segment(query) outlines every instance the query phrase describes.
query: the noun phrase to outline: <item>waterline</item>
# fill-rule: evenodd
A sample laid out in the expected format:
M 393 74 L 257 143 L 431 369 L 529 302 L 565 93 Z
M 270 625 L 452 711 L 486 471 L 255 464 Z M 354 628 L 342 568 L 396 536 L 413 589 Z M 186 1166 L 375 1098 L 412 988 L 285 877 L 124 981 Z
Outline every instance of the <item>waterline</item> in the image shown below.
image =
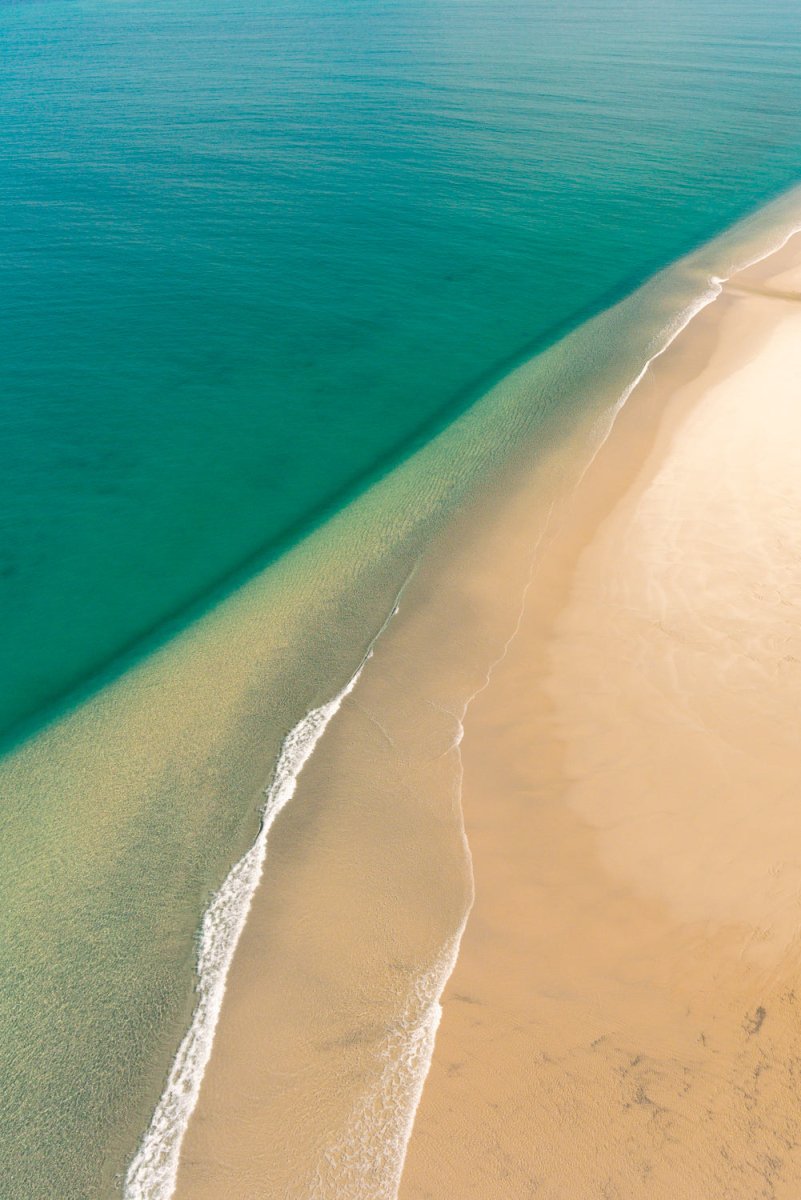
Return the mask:
M 169 1200 L 175 1190 L 182 1142 L 199 1096 L 202 1080 L 211 1055 L 216 1027 L 221 1013 L 228 974 L 258 886 L 262 878 L 270 829 L 279 815 L 295 794 L 300 774 L 342 703 L 354 690 L 377 641 L 399 609 L 401 589 L 389 614 L 372 640 L 358 668 L 338 694 L 324 704 L 312 710 L 285 736 L 262 809 L 259 833 L 253 845 L 232 868 L 206 910 L 200 932 L 197 965 L 197 1001 L 189 1029 L 183 1039 L 171 1067 L 165 1087 L 146 1132 L 125 1176 L 123 1200 Z

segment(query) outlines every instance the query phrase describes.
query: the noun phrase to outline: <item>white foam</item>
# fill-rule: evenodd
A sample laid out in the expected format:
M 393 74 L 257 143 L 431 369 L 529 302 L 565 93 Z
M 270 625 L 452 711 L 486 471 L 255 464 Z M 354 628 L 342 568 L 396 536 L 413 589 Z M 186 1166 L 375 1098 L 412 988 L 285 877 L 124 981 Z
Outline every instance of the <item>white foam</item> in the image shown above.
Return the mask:
M 376 1083 L 357 1100 L 342 1135 L 326 1150 L 308 1186 L 310 1200 L 396 1200 L 414 1123 L 434 1053 L 436 1033 L 442 1016 L 441 996 L 457 962 L 461 942 L 471 908 L 469 904 L 457 932 L 443 947 L 437 959 L 412 985 L 401 1020 L 387 1034 L 380 1049 L 385 1062 Z M 760 254 L 731 266 L 729 276 L 709 275 L 704 291 L 677 313 L 656 338 L 657 348 L 598 424 L 593 453 L 581 472 L 583 477 L 612 430 L 615 419 L 651 367 L 698 314 L 721 295 L 728 278 L 780 250 L 801 228 L 800 224 L 783 233 Z M 496 667 L 505 658 L 521 626 L 528 594 L 533 582 L 538 550 L 550 529 L 550 512 L 533 548 L 517 620 L 497 658 L 489 665 L 480 687 L 465 700 L 460 718 L 453 714 L 458 728 L 453 744 L 458 754 L 457 790 L 460 798 L 462 767 L 460 747 L 464 733 L 464 719 L 473 700 L 487 687 Z M 472 877 L 472 855 L 462 826 L 466 860 Z
M 294 796 L 299 776 L 329 724 L 356 685 L 377 640 L 398 609 L 398 600 L 368 649 L 357 671 L 334 698 L 308 713 L 284 738 L 262 810 L 260 830 L 255 843 L 231 870 L 213 898 L 202 920 L 197 965 L 196 1004 L 190 1026 L 180 1045 L 149 1126 L 126 1173 L 123 1192 L 124 1200 L 169 1200 L 175 1190 L 182 1141 L 199 1096 L 202 1079 L 211 1054 L 214 1035 L 222 1007 L 228 973 L 263 871 L 269 832 L 277 816 Z
M 326 1147 L 307 1185 L 308 1200 L 394 1200 L 397 1194 L 409 1138 L 433 1054 L 436 1033 L 442 1014 L 439 998 L 456 962 L 463 923 L 459 932 L 446 943 L 431 966 L 411 981 L 402 1011 L 386 1032 L 377 1051 L 381 1064 L 376 1080 L 357 1098 L 339 1137 Z
M 657 351 L 648 358 L 639 373 L 629 385 L 625 388 L 611 408 L 598 419 L 595 428 L 598 439 L 580 477 L 580 482 L 610 435 L 617 417 L 635 390 L 643 380 L 654 362 L 666 352 L 668 348 L 697 315 L 722 294 L 724 279 L 717 276 L 710 276 L 708 289 L 699 297 L 684 308 L 662 332 L 663 340 Z
M 778 240 L 771 240 L 766 248 L 759 252 L 752 258 L 738 262 L 730 268 L 730 274 L 721 281 L 726 282 L 736 274 L 753 266 L 777 253 L 796 235 L 801 232 L 801 222 L 791 224 L 781 232 L 775 231 Z
M 330 722 L 357 683 L 376 638 L 361 665 L 343 689 L 328 703 L 312 711 L 286 735 L 262 812 L 262 824 L 256 842 L 231 870 L 203 918 L 198 959 L 197 1002 L 190 1027 L 173 1062 L 164 1092 L 125 1179 L 124 1200 L 169 1200 L 175 1189 L 182 1141 L 198 1098 L 222 1004 L 228 972 L 263 871 L 269 831 L 276 818 L 295 793 L 298 777 Z M 385 1065 L 375 1086 L 359 1099 L 342 1137 L 326 1151 L 326 1160 L 310 1183 L 310 1200 L 339 1200 L 347 1178 L 347 1200 L 395 1200 L 413 1125 L 433 1055 L 436 1033 L 442 1013 L 440 998 L 455 965 L 469 912 L 469 906 L 459 929 L 442 950 L 435 963 L 413 983 L 402 1019 L 386 1036 Z M 773 255 L 801 230 L 797 223 L 752 258 L 732 265 L 729 276 L 709 275 L 706 289 L 664 327 L 655 351 L 598 424 L 599 437 L 585 471 L 609 436 L 618 415 L 652 365 L 701 311 L 721 295 L 725 283 L 735 274 Z M 517 624 L 498 660 L 491 665 L 481 691 L 513 641 L 522 618 L 531 577 L 525 589 Z M 463 718 L 475 695 L 466 702 L 455 743 L 458 748 L 464 732 Z M 397 602 L 378 635 L 397 611 Z M 470 851 L 465 838 L 467 861 L 472 869 Z
M 801 232 L 801 223 L 796 223 L 780 232 L 776 231 L 775 238 L 770 240 L 767 246 L 753 256 L 731 264 L 728 275 L 720 276 L 713 274 L 708 277 L 706 289 L 675 316 L 662 330 L 659 347 L 646 361 L 640 372 L 623 391 L 614 405 L 599 419 L 596 429 L 600 436 L 582 473 L 582 479 L 609 436 L 619 413 L 648 372 L 655 361 L 662 356 L 696 316 L 722 295 L 725 284 L 735 275 L 767 259 L 782 249 L 796 235 Z
M 529 590 L 533 583 L 538 550 L 549 526 L 551 509 L 531 551 L 527 578 L 520 599 L 516 620 L 494 659 L 489 663 L 479 686 L 462 701 L 460 714 L 449 710 L 456 727 L 451 749 L 456 752 L 455 798 L 458 805 L 461 837 L 470 884 L 470 896 L 458 928 L 444 944 L 433 962 L 412 981 L 401 1015 L 385 1035 L 379 1051 L 384 1063 L 376 1082 L 358 1098 L 340 1137 L 328 1146 L 308 1185 L 308 1200 L 396 1200 L 417 1113 L 433 1057 L 436 1035 L 442 1015 L 441 996 L 457 962 L 461 941 L 471 912 L 474 893 L 473 861 L 463 821 L 461 802 L 464 770 L 461 750 L 467 713 L 474 700 L 486 689 L 496 668 L 504 660 L 521 627 Z

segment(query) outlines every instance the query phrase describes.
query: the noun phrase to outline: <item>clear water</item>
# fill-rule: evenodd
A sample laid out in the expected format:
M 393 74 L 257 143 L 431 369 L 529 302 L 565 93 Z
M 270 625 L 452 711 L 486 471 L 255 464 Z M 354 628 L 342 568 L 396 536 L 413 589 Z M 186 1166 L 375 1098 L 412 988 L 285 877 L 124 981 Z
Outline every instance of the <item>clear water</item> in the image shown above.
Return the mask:
M 289 579 L 280 575 L 288 551 L 307 532 L 450 422 L 508 368 L 801 178 L 801 11 L 795 3 L 698 0 L 583 2 L 294 0 L 252 5 L 27 0 L 0 3 L 0 222 L 3 488 L 0 504 L 0 726 L 16 748 L 3 767 L 2 930 L 0 1197 L 106 1197 L 144 1127 L 190 1009 L 193 935 L 211 891 L 246 840 L 282 733 L 312 704 L 333 695 L 386 613 L 401 569 L 380 566 L 395 533 L 367 510 L 350 575 L 324 526 Z M 274 559 L 266 622 L 235 614 L 193 640 L 197 613 L 233 581 Z M 437 458 L 437 492 L 421 475 L 408 494 L 408 508 L 435 509 L 464 465 Z M 154 647 L 181 624 L 188 629 L 172 659 Z M 558 404 L 559 390 L 544 390 L 543 409 Z
M 27 2 L 0 5 L 3 218 L 0 232 L 3 404 L 2 613 L 0 727 L 13 730 L 251 561 L 268 556 L 479 393 L 484 379 L 797 179 L 801 170 L 798 73 L 801 14 L 796 3 L 675 0 L 667 4 L 466 0 L 223 3 Z

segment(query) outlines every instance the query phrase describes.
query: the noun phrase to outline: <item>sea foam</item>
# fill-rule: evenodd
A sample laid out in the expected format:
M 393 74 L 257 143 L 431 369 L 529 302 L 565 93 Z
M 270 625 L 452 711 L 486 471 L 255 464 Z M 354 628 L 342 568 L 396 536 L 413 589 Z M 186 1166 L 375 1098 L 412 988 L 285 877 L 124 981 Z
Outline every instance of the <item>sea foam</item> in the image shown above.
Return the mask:
M 782 224 L 762 247 L 759 251 L 745 258 L 736 257 L 728 267 L 728 273 L 724 275 L 709 274 L 705 289 L 678 312 L 663 328 L 656 342 L 657 346 L 634 379 L 628 384 L 608 411 L 601 415 L 596 426 L 597 440 L 594 445 L 592 454 L 582 473 L 583 477 L 611 433 L 617 417 L 631 396 L 648 373 L 653 363 L 662 356 L 699 313 L 720 297 L 726 284 L 737 274 L 769 258 L 780 251 L 795 236 L 801 233 L 801 224 L 794 220 L 790 225 Z
M 175 1190 L 182 1141 L 199 1096 L 202 1079 L 211 1055 L 214 1036 L 222 1006 L 228 973 L 264 868 L 269 831 L 277 817 L 294 795 L 301 772 L 334 716 L 357 683 L 378 639 L 398 609 L 398 600 L 370 645 L 365 656 L 348 682 L 331 700 L 309 712 L 284 738 L 261 812 L 260 830 L 254 844 L 230 871 L 206 911 L 201 926 L 197 964 L 196 1003 L 190 1026 L 180 1045 L 149 1126 L 126 1173 L 123 1191 L 124 1200 L 169 1200 Z

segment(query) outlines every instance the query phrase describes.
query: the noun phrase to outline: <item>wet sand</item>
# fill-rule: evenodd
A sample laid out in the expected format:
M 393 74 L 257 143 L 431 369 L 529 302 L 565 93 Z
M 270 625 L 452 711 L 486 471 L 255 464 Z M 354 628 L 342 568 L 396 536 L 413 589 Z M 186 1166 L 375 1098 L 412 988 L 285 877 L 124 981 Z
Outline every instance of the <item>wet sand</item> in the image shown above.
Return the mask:
M 476 898 L 456 968 L 443 996 L 444 1014 L 400 1189 L 401 1200 L 542 1197 L 557 1200 L 797 1197 L 801 1191 L 801 985 L 801 735 L 801 275 L 792 243 L 777 259 L 739 276 L 654 365 L 592 467 L 560 532 L 541 557 L 518 636 L 465 722 L 463 806 L 475 866 Z
M 801 902 L 801 756 L 796 721 L 801 688 L 801 406 L 801 309 L 793 248 L 741 276 L 657 359 L 576 490 L 569 483 L 587 439 L 582 430 L 461 520 L 407 589 L 396 617 L 300 779 L 297 794 L 271 831 L 266 874 L 234 960 L 213 1053 L 183 1148 L 177 1198 L 378 1200 L 394 1198 L 439 1012 L 436 999 L 451 968 L 475 887 L 475 901 L 443 1002 L 433 1061 L 416 1117 L 400 1186 L 401 1199 L 715 1197 L 797 1196 L 801 1181 L 801 1117 L 796 1115 L 801 1056 L 795 982 Z

